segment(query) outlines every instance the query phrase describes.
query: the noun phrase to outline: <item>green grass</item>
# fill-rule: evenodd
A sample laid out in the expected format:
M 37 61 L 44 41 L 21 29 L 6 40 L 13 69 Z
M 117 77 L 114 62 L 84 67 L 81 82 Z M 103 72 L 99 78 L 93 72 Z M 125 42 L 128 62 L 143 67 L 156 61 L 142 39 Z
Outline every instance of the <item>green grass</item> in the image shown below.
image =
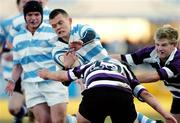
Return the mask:
M 8 119 L 10 120 L 0 120 L 0 123 L 12 123 L 12 119 Z M 24 118 L 23 123 L 28 123 L 26 119 L 25 120 Z

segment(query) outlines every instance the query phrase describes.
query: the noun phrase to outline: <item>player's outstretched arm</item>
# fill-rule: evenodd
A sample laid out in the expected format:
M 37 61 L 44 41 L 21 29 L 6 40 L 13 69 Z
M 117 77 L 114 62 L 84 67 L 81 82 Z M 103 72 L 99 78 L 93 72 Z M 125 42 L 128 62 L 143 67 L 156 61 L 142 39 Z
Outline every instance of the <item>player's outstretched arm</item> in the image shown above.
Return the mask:
M 148 71 L 143 71 L 143 73 L 135 73 L 137 79 L 142 83 L 147 83 L 156 82 L 161 79 L 160 78 L 160 77 L 157 71 L 155 70 L 150 70 Z
M 140 94 L 144 101 L 149 105 L 155 110 L 161 114 L 165 119 L 167 123 L 177 123 L 176 119 L 169 113 L 165 111 L 155 97 L 147 91 L 145 90 L 140 93 L 142 94 Z
M 53 72 L 48 71 L 50 70 L 44 69 L 40 71 L 39 70 L 38 74 L 40 77 L 44 79 L 48 79 L 57 81 L 64 82 L 69 80 L 68 76 L 68 72 L 63 70 L 61 70 Z

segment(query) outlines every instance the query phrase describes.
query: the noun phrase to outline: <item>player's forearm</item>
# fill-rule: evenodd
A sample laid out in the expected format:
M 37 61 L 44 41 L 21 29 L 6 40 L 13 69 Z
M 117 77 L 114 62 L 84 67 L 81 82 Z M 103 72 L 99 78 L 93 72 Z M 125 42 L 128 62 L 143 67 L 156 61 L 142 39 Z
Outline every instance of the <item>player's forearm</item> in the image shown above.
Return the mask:
M 13 67 L 12 76 L 12 80 L 16 82 L 20 77 L 22 73 L 23 69 L 22 69 L 21 65 L 16 65 Z
M 67 71 L 59 70 L 60 71 L 52 72 L 48 72 L 47 76 L 45 76 L 49 79 L 62 82 L 68 81 L 68 78 Z
M 149 105 L 155 110 L 159 113 L 165 118 L 168 113 L 164 110 L 160 104 L 155 97 L 148 92 L 147 91 L 143 91 L 141 94 L 141 96 L 145 102 Z
M 144 71 L 141 73 L 135 73 L 136 77 L 141 83 L 146 83 L 155 82 L 159 80 L 160 80 L 160 78 L 157 72 L 158 71 L 153 70 L 155 71 Z

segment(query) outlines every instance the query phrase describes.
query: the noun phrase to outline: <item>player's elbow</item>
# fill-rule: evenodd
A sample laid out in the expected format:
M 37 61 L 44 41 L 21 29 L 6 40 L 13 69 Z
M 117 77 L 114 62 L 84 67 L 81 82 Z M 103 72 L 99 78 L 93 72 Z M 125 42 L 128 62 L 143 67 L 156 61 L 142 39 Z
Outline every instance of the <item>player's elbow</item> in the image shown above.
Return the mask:
M 151 98 L 153 98 L 153 97 L 147 90 L 143 90 L 145 91 L 142 91 L 141 96 L 144 100 Z

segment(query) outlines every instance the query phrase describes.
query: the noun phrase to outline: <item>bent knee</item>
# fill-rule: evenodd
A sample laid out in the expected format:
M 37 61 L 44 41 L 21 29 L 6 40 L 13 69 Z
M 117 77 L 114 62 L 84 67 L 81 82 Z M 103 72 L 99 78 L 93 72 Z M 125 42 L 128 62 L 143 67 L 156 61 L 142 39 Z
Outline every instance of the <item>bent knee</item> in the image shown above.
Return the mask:
M 19 110 L 20 112 L 21 107 L 9 107 L 9 110 L 10 114 L 14 115 L 18 114 Z

